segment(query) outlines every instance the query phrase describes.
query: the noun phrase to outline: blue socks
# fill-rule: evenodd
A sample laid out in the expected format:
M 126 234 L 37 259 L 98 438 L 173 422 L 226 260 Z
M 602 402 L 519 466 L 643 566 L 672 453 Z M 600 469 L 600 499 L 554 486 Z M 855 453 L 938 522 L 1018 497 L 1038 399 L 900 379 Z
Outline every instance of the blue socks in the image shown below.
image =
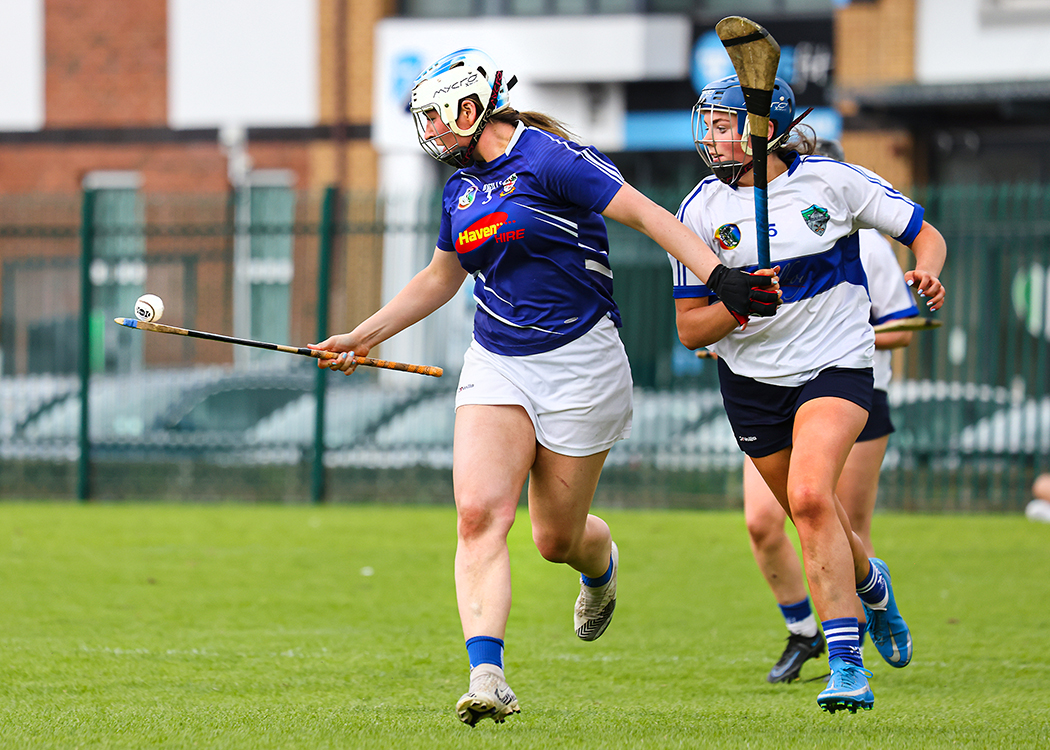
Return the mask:
M 869 607 L 875 609 L 885 609 L 889 599 L 888 587 L 882 575 L 876 566 L 871 563 L 869 573 L 865 579 L 857 585 L 856 591 L 859 598 Z
M 503 661 L 504 641 L 497 638 L 485 636 L 475 636 L 465 642 L 471 669 L 481 664 L 492 664 L 503 669 Z
M 788 629 L 792 634 L 814 637 L 817 633 L 816 620 L 812 612 L 809 598 L 807 597 L 797 603 L 789 605 L 778 605 L 786 623 Z
M 609 582 L 611 579 L 613 571 L 613 566 L 612 557 L 611 555 L 608 569 L 603 575 L 597 578 L 590 578 L 582 574 L 581 575 L 581 580 L 583 584 L 589 587 L 599 587 Z
M 822 626 L 828 649 L 828 656 L 829 662 L 837 658 L 859 667 L 863 667 L 863 663 L 859 643 L 859 624 L 857 618 L 847 617 L 827 620 L 822 622 Z

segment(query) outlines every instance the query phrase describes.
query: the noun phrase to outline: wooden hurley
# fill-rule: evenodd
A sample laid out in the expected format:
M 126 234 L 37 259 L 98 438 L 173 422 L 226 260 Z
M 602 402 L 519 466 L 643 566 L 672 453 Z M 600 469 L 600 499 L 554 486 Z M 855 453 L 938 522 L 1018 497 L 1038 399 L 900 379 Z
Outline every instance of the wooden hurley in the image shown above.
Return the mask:
M 876 333 L 926 330 L 941 327 L 942 323 L 940 320 L 917 317 L 902 319 L 890 320 L 873 327 Z
M 759 268 L 771 268 L 768 223 L 768 184 L 766 164 L 769 120 L 777 70 L 781 51 L 779 45 L 766 29 L 748 18 L 731 16 L 720 20 L 715 27 L 716 33 L 727 51 L 739 80 L 748 113 L 747 118 L 753 162 L 756 233 Z
M 338 353 L 312 349 L 305 347 L 296 347 L 240 338 L 213 333 L 182 328 L 168 325 L 143 321 L 133 318 L 118 317 L 113 320 L 118 324 L 127 327 L 142 330 L 190 337 L 311 357 L 317 359 L 334 359 L 340 356 Z M 438 377 L 443 376 L 443 369 L 435 366 L 420 365 L 356 356 L 352 359 L 357 365 L 387 369 Z

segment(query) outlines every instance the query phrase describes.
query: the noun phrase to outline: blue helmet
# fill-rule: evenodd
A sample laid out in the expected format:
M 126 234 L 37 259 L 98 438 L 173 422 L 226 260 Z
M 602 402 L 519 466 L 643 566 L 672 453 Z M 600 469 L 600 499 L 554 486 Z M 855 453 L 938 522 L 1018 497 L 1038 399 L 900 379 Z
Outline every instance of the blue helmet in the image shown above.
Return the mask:
M 703 89 L 692 113 L 692 126 L 695 145 L 700 155 L 719 179 L 733 185 L 745 173 L 747 165 L 741 162 L 729 162 L 713 159 L 702 142 L 706 134 L 706 126 L 703 116 L 705 112 L 719 111 L 737 114 L 737 129 L 743 151 L 750 154 L 749 135 L 746 101 L 738 77 L 734 75 L 707 84 Z M 769 151 L 773 150 L 787 137 L 795 115 L 795 98 L 789 84 L 778 76 L 775 80 L 769 119 L 775 127 L 769 141 Z
M 453 166 L 467 166 L 484 125 L 493 114 L 510 107 L 509 89 L 516 83 L 516 79 L 505 76 L 488 54 L 476 48 L 465 48 L 444 56 L 420 73 L 413 84 L 410 109 L 415 119 L 419 140 L 425 151 L 438 160 Z M 470 146 L 449 146 L 439 138 L 427 138 L 424 134 L 429 118 L 426 113 L 433 113 L 457 136 L 473 136 Z M 461 101 L 475 95 L 480 103 L 480 115 L 468 129 L 461 129 L 456 122 Z

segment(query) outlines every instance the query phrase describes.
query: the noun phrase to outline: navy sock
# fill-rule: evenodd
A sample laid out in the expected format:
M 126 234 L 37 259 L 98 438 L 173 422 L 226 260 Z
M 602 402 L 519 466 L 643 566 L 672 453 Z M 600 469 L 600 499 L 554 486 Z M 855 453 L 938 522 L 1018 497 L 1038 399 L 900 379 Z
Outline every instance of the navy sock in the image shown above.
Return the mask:
M 817 634 L 816 620 L 813 616 L 809 598 L 807 597 L 797 603 L 789 605 L 778 605 L 790 632 L 811 637 Z
M 497 638 L 485 636 L 476 636 L 465 641 L 471 668 L 483 664 L 492 664 L 503 669 L 503 661 L 504 641 Z
M 612 556 L 610 554 L 610 560 L 608 569 L 603 575 L 597 578 L 590 578 L 585 575 L 581 574 L 581 580 L 583 584 L 589 587 L 599 587 L 609 582 L 612 576 L 613 568 Z
M 836 618 L 823 621 L 822 626 L 827 643 L 829 662 L 837 658 L 841 659 L 856 666 L 863 667 L 859 641 L 859 624 L 857 618 L 847 617 L 845 618 Z
M 857 585 L 856 592 L 860 599 L 871 608 L 878 609 L 885 609 L 889 598 L 887 583 L 876 566 L 871 563 L 869 573 L 863 581 Z

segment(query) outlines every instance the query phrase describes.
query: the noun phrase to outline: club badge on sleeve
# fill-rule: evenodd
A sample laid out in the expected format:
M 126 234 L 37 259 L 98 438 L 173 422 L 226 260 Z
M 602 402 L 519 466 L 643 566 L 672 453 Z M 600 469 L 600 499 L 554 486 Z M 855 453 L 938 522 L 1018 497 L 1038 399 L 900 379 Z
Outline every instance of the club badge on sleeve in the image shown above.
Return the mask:
M 801 212 L 802 215 L 808 227 L 819 236 L 823 236 L 826 230 L 829 219 L 829 213 L 827 209 L 814 204 Z

